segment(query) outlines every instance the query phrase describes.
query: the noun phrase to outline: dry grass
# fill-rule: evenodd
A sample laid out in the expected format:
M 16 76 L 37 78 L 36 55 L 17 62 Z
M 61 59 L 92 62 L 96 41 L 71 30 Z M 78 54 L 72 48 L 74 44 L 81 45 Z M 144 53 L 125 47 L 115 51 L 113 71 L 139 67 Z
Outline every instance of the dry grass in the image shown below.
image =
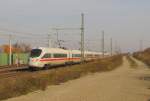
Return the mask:
M 131 68 L 136 68 L 137 66 L 137 65 L 136 61 L 131 58 L 132 57 L 128 55 L 126 56 L 128 61 L 129 61 Z
M 133 55 L 134 57 L 142 61 L 148 65 L 150 66 L 150 48 L 147 49 L 141 52 L 135 52 Z
M 0 100 L 9 98 L 18 96 L 29 93 L 30 92 L 37 90 L 45 90 L 48 85 L 54 85 L 62 83 L 67 81 L 70 80 L 78 78 L 89 73 L 101 72 L 114 70 L 116 68 L 122 64 L 122 57 L 121 55 L 117 55 L 117 56 L 110 57 L 92 62 L 80 65 L 69 66 L 62 68 L 53 69 L 51 70 L 47 73 L 37 73 L 36 75 L 30 76 L 22 76 L 15 78 L 10 78 L 2 80 L 1 78 L 0 83 Z

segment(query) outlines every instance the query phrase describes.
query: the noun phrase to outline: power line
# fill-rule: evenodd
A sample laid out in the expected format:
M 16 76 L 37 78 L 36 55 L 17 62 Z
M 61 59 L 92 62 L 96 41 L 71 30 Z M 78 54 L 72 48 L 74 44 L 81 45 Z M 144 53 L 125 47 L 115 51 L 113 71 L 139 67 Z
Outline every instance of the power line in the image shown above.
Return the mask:
M 58 36 L 58 31 L 65 30 L 80 30 L 81 31 L 80 36 L 81 34 L 81 44 L 80 48 L 81 52 L 81 60 L 83 63 L 84 59 L 84 15 L 82 12 L 81 17 L 81 27 L 79 28 L 51 28 L 51 29 L 56 31 L 56 33 L 57 37 L 56 35 L 58 44 L 60 47 L 60 42 Z
M 17 38 L 28 39 L 47 39 L 47 37 L 35 37 L 23 36 L 13 36 L 13 38 Z
M 52 30 L 80 30 L 82 28 L 52 28 Z
M 37 35 L 40 36 L 38 35 L 43 36 L 42 34 L 36 34 L 23 32 L 14 30 L 12 30 L 4 28 L 0 28 L 1 31 L 10 32 L 17 34 L 24 34 L 33 35 Z
M 33 38 L 31 39 L 35 38 L 38 39 L 36 38 L 42 39 L 40 38 L 45 38 L 46 39 L 48 37 L 44 36 L 33 36 L 23 35 L 19 34 L 21 35 L 11 34 L 12 36 L 12 38 L 17 38 L 17 37 L 21 38 L 19 37 L 24 38 Z M 8 34 L 0 33 L 0 36 L 7 37 L 9 37 L 10 34 Z

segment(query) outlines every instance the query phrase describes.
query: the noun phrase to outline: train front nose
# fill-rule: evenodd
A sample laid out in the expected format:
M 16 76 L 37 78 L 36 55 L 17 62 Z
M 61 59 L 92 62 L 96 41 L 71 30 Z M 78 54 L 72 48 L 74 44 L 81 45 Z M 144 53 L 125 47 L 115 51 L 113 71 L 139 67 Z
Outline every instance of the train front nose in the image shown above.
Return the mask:
M 32 67 L 41 67 L 39 59 L 40 59 L 40 56 L 42 52 L 42 49 L 32 49 L 30 55 L 29 62 L 29 66 Z
M 29 64 L 30 67 L 36 67 L 34 68 L 38 67 L 36 68 L 42 68 L 43 66 L 43 65 L 40 61 L 40 59 L 35 58 L 37 59 L 33 58 L 35 59 L 31 58 Z
M 38 62 L 37 59 L 31 58 L 29 60 L 29 66 L 36 67 L 38 66 Z

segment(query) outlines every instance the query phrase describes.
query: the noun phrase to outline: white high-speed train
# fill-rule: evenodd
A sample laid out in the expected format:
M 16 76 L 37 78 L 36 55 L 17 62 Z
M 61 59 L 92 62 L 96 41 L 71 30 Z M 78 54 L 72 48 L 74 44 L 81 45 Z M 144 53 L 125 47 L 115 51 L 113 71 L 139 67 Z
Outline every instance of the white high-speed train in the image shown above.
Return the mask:
M 29 67 L 33 69 L 34 68 L 45 68 L 58 65 L 65 65 L 79 63 L 81 62 L 81 51 L 79 50 L 66 50 L 59 48 L 48 48 L 38 47 L 40 48 L 32 49 L 31 51 L 29 61 Z M 100 58 L 102 57 L 102 53 L 98 52 L 93 52 L 85 51 L 84 58 L 85 56 L 85 61 L 89 61 Z

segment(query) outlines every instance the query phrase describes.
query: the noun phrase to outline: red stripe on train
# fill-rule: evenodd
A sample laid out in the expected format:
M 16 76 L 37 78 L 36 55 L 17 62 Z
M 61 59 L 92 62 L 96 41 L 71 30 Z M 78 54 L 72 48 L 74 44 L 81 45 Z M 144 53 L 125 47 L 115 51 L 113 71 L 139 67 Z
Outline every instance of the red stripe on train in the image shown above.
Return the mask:
M 41 62 L 46 61 L 55 61 L 68 60 L 79 60 L 81 58 L 49 58 L 47 59 L 42 59 L 40 60 Z

